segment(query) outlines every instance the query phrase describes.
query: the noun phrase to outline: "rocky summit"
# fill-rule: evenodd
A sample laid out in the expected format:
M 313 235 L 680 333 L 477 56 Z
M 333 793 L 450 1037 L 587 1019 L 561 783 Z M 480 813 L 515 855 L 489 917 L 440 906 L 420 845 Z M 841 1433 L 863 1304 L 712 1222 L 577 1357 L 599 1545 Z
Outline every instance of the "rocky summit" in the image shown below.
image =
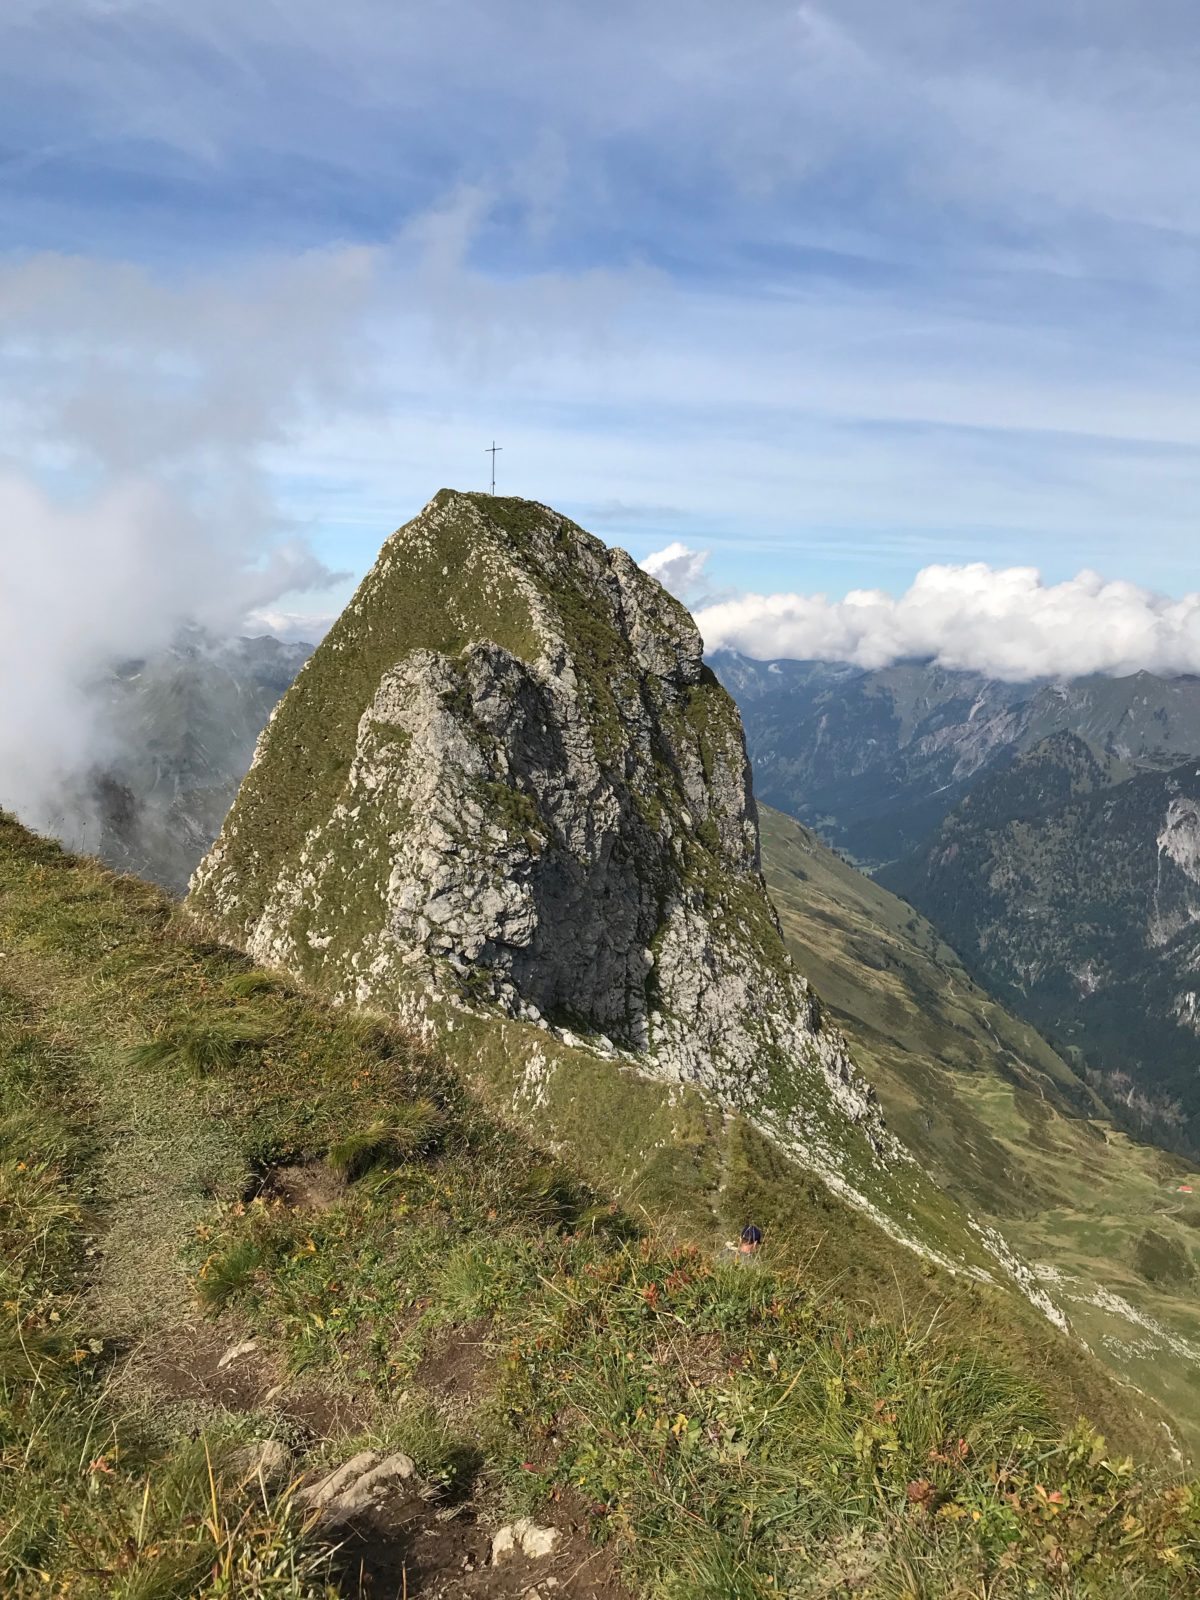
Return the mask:
M 387 541 L 374 568 L 277 709 L 219 839 L 193 877 L 189 906 L 211 927 L 261 961 L 293 971 L 341 999 L 418 1019 L 433 997 L 467 1007 L 483 1004 L 602 1053 L 628 1053 L 653 1077 L 695 1084 L 723 1104 L 755 1108 L 810 1146 L 814 1110 L 853 1124 L 878 1153 L 888 1145 L 877 1104 L 787 953 L 760 873 L 758 825 L 739 714 L 702 659 L 702 641 L 687 611 L 630 558 L 538 503 L 444 490 Z

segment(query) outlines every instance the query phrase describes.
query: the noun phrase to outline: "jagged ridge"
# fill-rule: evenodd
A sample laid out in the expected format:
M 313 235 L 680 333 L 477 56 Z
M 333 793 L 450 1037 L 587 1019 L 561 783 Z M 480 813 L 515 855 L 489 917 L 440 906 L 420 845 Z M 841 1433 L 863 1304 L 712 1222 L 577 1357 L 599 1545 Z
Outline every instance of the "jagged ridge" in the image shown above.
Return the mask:
M 343 998 L 407 1013 L 415 988 L 501 1004 L 509 1014 L 591 1036 L 600 1047 L 634 1052 L 663 1077 L 696 1082 L 724 1099 L 790 1118 L 833 1099 L 881 1151 L 886 1140 L 877 1106 L 787 955 L 759 871 L 757 821 L 738 713 L 701 659 L 701 639 L 688 613 L 635 563 L 544 506 L 444 491 L 392 537 L 343 616 L 278 708 L 219 841 L 193 878 L 191 907 L 258 958 L 299 972 Z

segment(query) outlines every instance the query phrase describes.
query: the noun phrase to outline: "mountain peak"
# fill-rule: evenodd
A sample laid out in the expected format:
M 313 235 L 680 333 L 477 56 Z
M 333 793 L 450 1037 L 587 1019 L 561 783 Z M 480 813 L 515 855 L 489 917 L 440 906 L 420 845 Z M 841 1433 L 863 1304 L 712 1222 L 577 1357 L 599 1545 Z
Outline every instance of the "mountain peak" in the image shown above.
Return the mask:
M 759 1108 L 798 1147 L 829 1120 L 855 1130 L 868 1163 L 889 1144 L 873 1097 L 788 956 L 760 874 L 758 824 L 740 719 L 732 701 L 702 662 L 700 636 L 687 610 L 620 549 L 612 549 L 554 510 L 532 501 L 444 490 L 385 543 L 375 567 L 279 706 L 220 838 L 193 878 L 191 905 L 211 926 L 261 959 L 292 970 L 342 999 L 426 1019 L 430 1003 L 491 1004 L 510 1017 L 634 1057 L 642 1069 L 671 1082 L 694 1082 L 726 1105 Z

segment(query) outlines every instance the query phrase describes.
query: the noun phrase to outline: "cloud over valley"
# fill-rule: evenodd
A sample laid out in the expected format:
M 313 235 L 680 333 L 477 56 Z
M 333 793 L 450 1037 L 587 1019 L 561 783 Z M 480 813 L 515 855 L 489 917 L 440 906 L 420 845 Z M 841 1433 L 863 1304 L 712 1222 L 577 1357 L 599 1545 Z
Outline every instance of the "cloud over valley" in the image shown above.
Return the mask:
M 923 569 L 898 597 L 879 589 L 851 591 L 838 601 L 821 594 L 745 594 L 698 606 L 695 614 L 708 650 L 732 649 L 753 657 L 837 660 L 872 669 L 907 659 L 929 659 L 949 669 L 968 670 L 1011 682 L 1099 673 L 1121 675 L 1143 670 L 1164 675 L 1200 672 L 1200 591 L 1175 600 L 1123 580 L 1108 580 L 1088 570 L 1060 583 L 1047 583 L 1033 567 L 996 568 L 979 562 L 960 565 L 932 565 Z M 641 565 L 687 601 L 696 575 L 704 570 L 704 554 L 677 543 L 645 559 Z

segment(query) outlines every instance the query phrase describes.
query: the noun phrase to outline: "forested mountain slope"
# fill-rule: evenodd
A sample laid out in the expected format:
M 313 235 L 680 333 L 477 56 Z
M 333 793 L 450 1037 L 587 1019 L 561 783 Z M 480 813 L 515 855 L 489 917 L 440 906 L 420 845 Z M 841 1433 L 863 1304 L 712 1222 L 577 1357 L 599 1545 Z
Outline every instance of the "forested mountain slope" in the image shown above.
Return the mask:
M 1145 772 L 1112 786 L 1107 763 L 1076 737 L 1060 734 L 983 778 L 921 850 L 880 874 L 881 881 L 914 903 L 938 925 L 990 987 L 1064 1044 L 1131 1124 L 1191 1153 L 1200 1149 L 1200 762 L 1192 760 L 1167 772 Z
M 765 808 L 762 817 L 765 873 L 790 946 L 845 1032 L 860 1065 L 877 1088 L 891 1126 L 949 1192 L 997 1227 L 1051 1288 L 1079 1334 L 1121 1372 L 1182 1417 L 1200 1417 L 1200 1303 L 1197 1298 L 1200 1222 L 1200 1176 L 1182 1161 L 1115 1129 L 1102 1102 L 1032 1027 L 1012 1014 L 969 976 L 955 953 L 921 915 L 845 862 L 796 821 Z

